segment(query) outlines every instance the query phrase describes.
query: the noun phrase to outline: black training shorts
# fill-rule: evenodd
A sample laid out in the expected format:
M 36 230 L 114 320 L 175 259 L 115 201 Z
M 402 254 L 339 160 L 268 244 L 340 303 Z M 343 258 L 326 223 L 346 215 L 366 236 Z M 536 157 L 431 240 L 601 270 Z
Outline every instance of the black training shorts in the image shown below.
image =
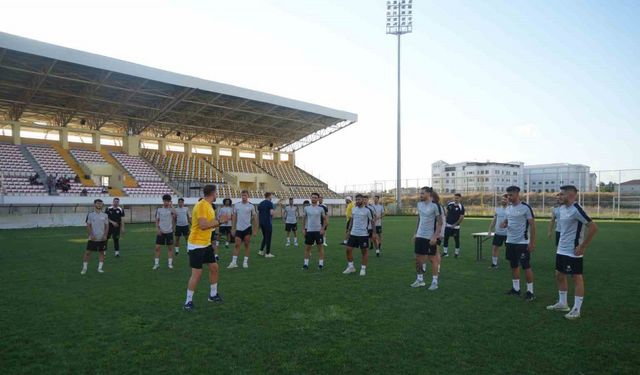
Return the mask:
M 572 257 L 565 255 L 560 254 L 556 254 L 556 270 L 561 273 L 565 274 L 574 275 L 583 275 L 583 258 Z
M 530 254 L 528 250 L 528 244 L 516 244 L 506 243 L 506 259 L 509 260 L 512 269 L 517 268 L 519 264 L 525 270 L 530 268 Z
M 187 224 L 186 226 L 176 226 L 175 232 L 175 236 L 178 237 L 185 236 L 183 237 L 188 237 L 190 233 L 190 228 Z
M 172 232 L 170 233 L 162 233 L 156 237 L 156 245 L 173 245 L 174 241 L 174 237 Z
M 240 240 L 244 240 L 246 236 L 251 236 L 253 232 L 253 231 L 251 226 L 243 230 L 236 230 L 235 234 L 235 238 L 239 238 Z
M 290 231 L 296 232 L 297 230 L 297 223 L 285 223 L 285 231 L 288 232 L 292 232 Z
M 369 245 L 369 237 L 367 236 L 358 236 L 350 235 L 348 240 L 347 242 L 347 246 L 353 248 L 368 249 Z
M 106 245 L 106 241 L 96 241 L 88 240 L 86 250 L 91 251 L 105 251 Z
M 305 235 L 305 245 L 311 245 L 316 244 L 318 245 L 323 244 L 323 237 L 319 231 L 307 231 Z
M 494 234 L 492 245 L 497 247 L 501 247 L 506 241 L 507 236 L 506 235 L 502 235 Z
M 415 238 L 414 250 L 415 254 L 422 255 L 435 256 L 437 253 L 437 245 L 431 245 L 429 239 L 418 237 Z
M 215 253 L 212 244 L 206 247 L 193 249 L 188 251 L 189 256 L 189 260 L 191 268 L 198 269 L 202 269 L 203 264 L 216 263 Z

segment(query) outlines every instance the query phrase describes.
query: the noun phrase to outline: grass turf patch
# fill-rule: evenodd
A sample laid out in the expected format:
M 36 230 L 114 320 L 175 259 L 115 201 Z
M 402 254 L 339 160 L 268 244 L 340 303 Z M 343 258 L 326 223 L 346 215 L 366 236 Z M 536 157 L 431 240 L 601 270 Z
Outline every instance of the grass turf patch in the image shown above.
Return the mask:
M 538 222 L 538 247 L 532 257 L 537 300 L 531 303 L 504 294 L 512 284 L 502 248 L 498 270 L 489 272 L 490 244 L 485 242 L 484 261 L 476 262 L 472 232 L 486 231 L 488 219 L 467 219 L 462 226 L 462 257 L 443 259 L 439 291 L 409 288 L 415 277 L 412 240 L 416 217 L 387 217 L 384 223 L 383 257 L 377 258 L 371 253 L 367 276 L 344 275 L 343 218 L 331 218 L 324 271 L 318 270 L 315 248 L 309 271 L 302 271 L 303 247 L 284 247 L 284 225 L 274 222 L 273 260 L 256 256 L 261 236 L 253 238 L 249 269 L 226 270 L 232 250 L 221 247 L 220 293 L 226 299 L 221 305 L 207 302 L 206 270 L 194 298 L 194 312 L 181 311 L 190 270 L 184 245 L 172 271 L 166 267 L 166 252 L 163 247 L 160 270 L 152 271 L 155 234 L 151 225 L 129 225 L 121 241 L 122 258 L 114 258 L 110 243 L 104 274 L 96 273 L 97 253 L 92 257 L 87 275 L 79 275 L 86 234 L 85 228 L 64 228 L 0 231 L 0 284 L 3 292 L 0 301 L 0 362 L 3 374 L 64 373 L 200 373 L 204 372 L 297 374 L 304 373 L 402 373 L 417 372 L 457 374 L 568 374 L 637 373 L 639 367 L 640 299 L 637 295 L 640 229 L 638 223 L 598 223 L 601 230 L 584 257 L 586 293 L 582 319 L 567 322 L 561 315 L 544 309 L 558 298 L 554 280 L 555 252 L 552 241 L 546 238 L 546 221 Z M 571 288 L 568 302 L 574 304 Z M 361 260 L 356 251 L 356 266 Z

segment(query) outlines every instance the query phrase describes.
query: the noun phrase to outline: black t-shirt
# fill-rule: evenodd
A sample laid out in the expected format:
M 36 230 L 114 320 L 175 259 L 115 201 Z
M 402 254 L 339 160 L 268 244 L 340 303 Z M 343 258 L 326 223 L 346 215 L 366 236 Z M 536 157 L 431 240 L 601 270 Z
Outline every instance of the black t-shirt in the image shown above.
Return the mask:
M 123 216 L 124 218 L 124 210 L 120 207 L 115 208 L 117 207 L 110 206 L 104 211 L 107 215 L 109 220 L 114 222 L 121 223 L 122 219 Z
M 325 215 L 328 215 L 329 210 L 327 206 L 323 204 L 319 204 L 319 207 L 322 207 L 325 213 Z M 321 222 L 323 225 L 324 221 L 324 217 L 321 217 Z
M 460 216 L 464 216 L 465 212 L 464 206 L 460 203 L 461 204 L 458 204 L 454 202 L 450 202 L 447 206 L 447 211 L 446 220 L 447 224 L 455 224 L 460 218 Z

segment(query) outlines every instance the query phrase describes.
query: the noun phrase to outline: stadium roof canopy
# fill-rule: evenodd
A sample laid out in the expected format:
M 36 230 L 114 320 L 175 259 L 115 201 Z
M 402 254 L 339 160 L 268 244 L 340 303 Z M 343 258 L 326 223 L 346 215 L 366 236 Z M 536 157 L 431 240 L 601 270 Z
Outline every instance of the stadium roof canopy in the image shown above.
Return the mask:
M 0 32 L 0 113 L 8 120 L 16 121 L 24 119 L 45 121 L 54 126 L 112 131 L 123 134 L 137 134 L 171 139 L 200 141 L 251 148 L 270 148 L 282 151 L 295 151 L 358 121 L 356 114 L 225 84 L 170 72 L 103 56 L 49 44 Z

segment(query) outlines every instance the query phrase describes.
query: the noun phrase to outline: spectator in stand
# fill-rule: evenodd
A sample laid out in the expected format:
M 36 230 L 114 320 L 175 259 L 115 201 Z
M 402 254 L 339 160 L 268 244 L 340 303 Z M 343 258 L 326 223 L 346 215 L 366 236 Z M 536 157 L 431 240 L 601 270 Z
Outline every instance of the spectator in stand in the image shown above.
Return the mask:
M 47 185 L 48 193 L 51 195 L 55 186 L 54 177 L 52 174 L 48 176 L 47 181 Z
M 79 183 L 81 182 L 80 178 L 78 174 L 76 174 L 74 180 L 75 183 Z
M 86 188 L 84 190 L 83 188 L 80 194 L 80 196 L 88 196 L 88 192 Z

